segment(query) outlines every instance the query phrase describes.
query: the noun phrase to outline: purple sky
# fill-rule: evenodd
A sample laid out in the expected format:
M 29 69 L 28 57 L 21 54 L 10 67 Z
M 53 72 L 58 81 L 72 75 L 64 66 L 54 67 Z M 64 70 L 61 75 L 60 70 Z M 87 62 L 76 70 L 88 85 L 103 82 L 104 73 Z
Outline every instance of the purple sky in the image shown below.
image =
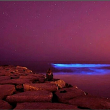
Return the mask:
M 42 61 L 86 61 L 110 61 L 110 1 L 67 1 L 69 2 L 63 1 L 0 1 L 0 61 Z

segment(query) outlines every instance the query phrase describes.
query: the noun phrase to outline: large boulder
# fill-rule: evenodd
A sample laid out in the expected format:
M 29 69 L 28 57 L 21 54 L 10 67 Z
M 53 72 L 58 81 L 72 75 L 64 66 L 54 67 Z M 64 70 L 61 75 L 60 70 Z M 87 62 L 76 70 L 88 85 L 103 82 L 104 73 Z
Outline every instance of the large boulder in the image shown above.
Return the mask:
M 50 92 L 57 91 L 58 90 L 58 86 L 57 88 L 56 84 L 48 83 L 39 83 L 31 84 L 25 83 L 27 84 L 23 84 L 24 88 L 24 91 L 30 91 L 43 90 L 52 91 Z
M 26 79 L 32 82 L 40 80 L 38 79 L 40 78 L 30 75 L 26 75 L 28 76 L 22 76 L 18 77 L 22 80 L 25 80 Z
M 55 93 L 57 97 L 59 102 L 65 103 L 69 101 L 67 100 L 69 100 L 76 97 L 81 96 L 85 96 L 86 95 L 85 92 L 79 89 L 75 86 L 74 87 L 66 88 L 59 89 L 59 90 L 55 92 Z
M 6 65 L 2 65 L 4 66 L 0 66 L 0 76 L 4 76 L 17 75 L 27 75 L 33 73 L 31 69 L 30 71 L 28 68 L 20 66 Z
M 10 79 L 8 80 L 4 80 L 0 81 L 0 84 L 19 84 L 30 83 L 32 82 L 28 79 Z
M 78 106 L 79 108 L 83 108 L 88 109 L 86 108 L 91 109 L 110 109 L 110 100 L 109 100 L 105 98 L 100 98 L 100 97 L 85 95 L 87 96 L 82 96 L 74 98 L 68 101 L 68 104 L 70 104 Z
M 29 91 L 23 92 L 16 94 L 8 96 L 7 95 L 6 101 L 10 103 L 17 103 L 21 102 L 19 103 L 24 102 L 51 102 L 53 95 L 51 92 L 42 90 L 38 90 L 40 91 Z
M 5 85 L 0 85 L 0 99 L 2 99 L 6 98 L 6 96 L 13 94 L 15 91 L 15 87 L 16 86 L 7 84 Z
M 40 82 L 44 82 L 45 80 L 45 76 L 41 74 L 30 74 L 26 76 L 20 76 L 20 79 L 27 79 L 31 81 L 33 83 Z
M 60 88 L 64 88 L 66 83 L 64 83 L 66 82 L 60 79 L 56 81 L 52 81 L 49 83 L 55 83 L 58 87 L 58 88 L 62 89 Z
M 36 74 L 38 73 L 34 74 L 29 74 L 29 76 L 30 76 L 39 77 L 37 78 L 41 77 L 45 77 L 45 75 L 41 74 Z
M 0 70 L 0 76 L 10 76 L 11 74 L 12 73 L 2 70 Z
M 45 77 L 40 77 L 38 81 L 38 83 L 44 83 L 45 81 Z M 33 81 L 33 83 L 34 83 L 34 82 Z
M 2 110 L 3 109 L 7 109 L 8 110 L 12 109 L 12 106 L 7 102 L 3 100 L 0 100 L 0 109 Z
M 16 66 L 16 70 L 20 73 L 32 73 L 32 70 L 30 70 L 26 67 L 18 66 Z
M 77 109 L 77 106 L 64 104 L 60 103 L 55 103 L 43 102 L 45 103 L 41 102 L 34 102 L 30 103 L 17 103 L 16 109 L 15 107 L 14 110 L 23 109 Z
M 18 79 L 19 77 L 19 75 L 10 75 L 10 79 Z
M 9 80 L 10 78 L 10 76 L 0 76 L 0 82 L 5 80 Z

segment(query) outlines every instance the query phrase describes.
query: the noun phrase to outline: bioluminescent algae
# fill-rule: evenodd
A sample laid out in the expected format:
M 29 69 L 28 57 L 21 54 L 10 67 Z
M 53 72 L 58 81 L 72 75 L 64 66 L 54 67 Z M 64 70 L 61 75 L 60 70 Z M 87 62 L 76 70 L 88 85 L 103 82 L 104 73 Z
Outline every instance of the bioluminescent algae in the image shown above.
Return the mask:
M 65 70 L 69 70 L 74 71 L 71 73 L 75 74 L 78 73 L 76 74 L 80 74 L 95 75 L 101 75 L 105 74 L 110 73 L 110 68 L 109 70 L 110 64 L 56 64 L 52 63 L 52 66 L 57 69 L 61 71 Z

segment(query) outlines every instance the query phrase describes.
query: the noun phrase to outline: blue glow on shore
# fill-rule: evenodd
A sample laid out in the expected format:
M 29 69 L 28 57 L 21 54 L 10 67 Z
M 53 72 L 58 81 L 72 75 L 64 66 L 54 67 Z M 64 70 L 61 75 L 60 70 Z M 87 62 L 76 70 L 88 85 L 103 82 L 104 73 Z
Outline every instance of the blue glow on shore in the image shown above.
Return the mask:
M 74 74 L 79 74 L 94 75 L 101 75 L 105 74 L 110 73 L 110 64 L 51 64 L 54 68 L 61 71 L 65 70 L 69 71 L 67 70 L 71 70 L 73 73 Z
M 110 64 L 51 64 L 55 67 L 105 67 L 110 66 Z

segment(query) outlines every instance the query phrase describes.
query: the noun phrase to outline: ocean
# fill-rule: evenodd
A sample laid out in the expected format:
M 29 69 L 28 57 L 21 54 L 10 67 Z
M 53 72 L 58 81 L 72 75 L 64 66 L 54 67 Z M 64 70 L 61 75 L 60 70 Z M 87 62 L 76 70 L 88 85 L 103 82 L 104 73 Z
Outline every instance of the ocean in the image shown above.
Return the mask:
M 107 64 L 104 63 L 100 64 L 99 63 L 95 64 L 94 63 L 90 64 L 85 63 L 81 64 L 77 63 L 65 64 L 61 64 L 62 63 L 58 64 L 52 64 L 52 66 L 60 71 L 61 72 L 55 72 L 54 75 L 55 78 L 59 78 L 70 84 L 78 86 L 78 88 L 82 89 L 84 91 L 93 95 L 95 95 L 103 97 L 110 98 L 110 65 L 109 63 Z

